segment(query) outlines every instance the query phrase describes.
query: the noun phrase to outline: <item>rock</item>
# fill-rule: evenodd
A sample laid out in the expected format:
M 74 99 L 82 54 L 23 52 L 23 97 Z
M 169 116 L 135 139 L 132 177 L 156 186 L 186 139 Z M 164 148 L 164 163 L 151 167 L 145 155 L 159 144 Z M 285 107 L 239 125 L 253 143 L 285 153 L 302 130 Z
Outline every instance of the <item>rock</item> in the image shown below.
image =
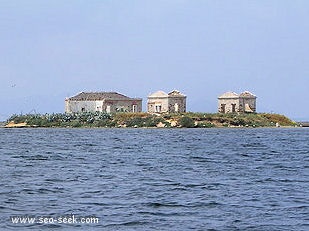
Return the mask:
M 177 122 L 176 121 L 172 121 L 170 122 L 171 126 L 172 127 L 176 127 L 177 126 Z
M 161 128 L 166 127 L 164 126 L 166 125 L 161 122 L 159 122 L 156 126 L 156 127 Z

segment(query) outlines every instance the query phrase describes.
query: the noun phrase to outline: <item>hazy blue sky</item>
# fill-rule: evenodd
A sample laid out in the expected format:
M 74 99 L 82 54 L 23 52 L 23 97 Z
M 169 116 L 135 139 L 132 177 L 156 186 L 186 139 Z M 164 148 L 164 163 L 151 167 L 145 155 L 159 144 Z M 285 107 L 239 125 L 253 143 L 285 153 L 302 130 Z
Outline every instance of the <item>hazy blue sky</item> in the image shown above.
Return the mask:
M 285 114 L 294 119 L 309 119 L 309 0 L 155 0 L 151 1 L 141 0 L 29 0 L 25 1 L 13 0 L 0 0 L 0 106 L 0 119 L 5 119 L 14 113 L 45 112 L 64 112 L 64 99 L 81 91 L 117 91 L 132 97 L 142 97 L 145 111 L 147 95 L 160 89 L 166 91 L 177 89 L 187 95 L 187 107 L 189 111 L 210 112 L 217 112 L 217 97 L 227 91 L 239 92 L 248 90 L 257 95 L 257 112 L 272 112 Z

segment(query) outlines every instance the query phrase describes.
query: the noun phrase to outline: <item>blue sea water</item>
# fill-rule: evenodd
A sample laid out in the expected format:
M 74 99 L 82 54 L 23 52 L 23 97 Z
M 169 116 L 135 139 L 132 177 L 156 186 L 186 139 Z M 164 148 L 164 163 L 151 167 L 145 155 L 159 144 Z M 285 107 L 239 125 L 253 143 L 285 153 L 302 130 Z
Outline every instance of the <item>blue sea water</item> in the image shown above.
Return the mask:
M 309 230 L 309 129 L 304 128 L 274 129 L 265 129 L 0 129 L 0 230 L 290 230 Z M 47 218 L 56 218 L 73 215 L 79 217 L 96 217 L 100 222 L 93 224 L 66 224 L 62 222 L 40 223 L 36 219 Z M 35 223 L 14 224 L 11 218 L 20 217 L 36 217 Z

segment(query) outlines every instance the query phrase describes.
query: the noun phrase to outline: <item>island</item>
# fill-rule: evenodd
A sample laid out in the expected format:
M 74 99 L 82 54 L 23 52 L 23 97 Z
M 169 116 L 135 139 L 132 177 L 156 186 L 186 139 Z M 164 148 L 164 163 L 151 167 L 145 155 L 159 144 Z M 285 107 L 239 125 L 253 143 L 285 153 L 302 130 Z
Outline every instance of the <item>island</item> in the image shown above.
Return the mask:
M 166 113 L 160 114 L 139 112 L 135 113 L 131 112 L 115 113 L 91 112 L 82 112 L 78 113 L 63 113 L 41 114 L 12 115 L 3 126 L 7 128 L 36 127 L 64 127 L 75 128 L 79 127 L 96 128 L 104 127 L 107 128 L 123 128 L 127 127 L 138 128 L 198 128 L 231 127 L 249 127 L 253 128 L 258 127 L 262 127 L 297 126 L 298 124 L 287 117 L 279 114 L 263 113 L 231 113 L 227 114 L 221 113 L 198 113 L 194 112 L 178 113 Z

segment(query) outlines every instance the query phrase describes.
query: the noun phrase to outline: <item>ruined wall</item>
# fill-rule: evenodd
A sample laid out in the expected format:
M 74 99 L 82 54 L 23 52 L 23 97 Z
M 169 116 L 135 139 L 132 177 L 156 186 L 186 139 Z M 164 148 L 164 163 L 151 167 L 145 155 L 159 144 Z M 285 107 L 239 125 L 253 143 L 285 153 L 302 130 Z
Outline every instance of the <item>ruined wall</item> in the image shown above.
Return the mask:
M 235 113 L 254 112 L 256 112 L 256 98 L 251 98 L 242 97 L 238 98 L 233 98 L 219 99 L 218 102 L 218 112 L 223 113 L 233 113 L 233 103 L 235 106 Z M 251 111 L 247 111 L 246 108 L 246 104 L 253 110 Z M 223 104 L 225 104 L 225 111 L 223 110 L 222 105 Z
M 142 110 L 142 100 L 108 100 L 104 102 L 103 107 L 103 111 L 106 112 L 112 112 L 110 113 L 117 112 L 134 112 L 134 108 L 135 110 L 135 112 L 141 112 Z M 135 105 L 137 106 L 134 106 Z
M 65 112 L 68 113 L 75 113 L 85 111 L 93 112 L 96 111 L 96 105 L 99 104 L 95 102 L 97 101 L 80 101 L 66 100 L 66 105 Z
M 242 97 L 238 100 L 240 101 L 239 105 L 240 103 L 239 109 L 240 107 L 240 112 L 246 112 L 246 110 L 245 105 L 248 104 L 248 106 L 253 110 L 251 111 L 256 112 L 256 98 L 250 98 Z
M 162 106 L 161 107 L 161 112 L 168 112 L 169 106 L 168 102 L 168 98 L 166 97 L 162 97 L 150 98 L 149 96 L 147 106 L 147 111 L 150 113 L 156 113 L 156 107 Z
M 135 109 L 135 112 L 141 112 L 142 110 L 142 100 L 116 100 L 102 101 L 104 100 L 96 101 L 82 101 L 66 100 L 65 103 L 65 112 L 67 113 L 88 112 L 97 112 L 95 111 L 112 113 L 115 112 L 133 112 L 133 109 Z M 137 105 L 134 108 L 133 105 Z
M 168 111 L 171 112 L 186 112 L 186 97 L 177 97 L 169 96 L 168 101 Z
M 235 113 L 239 112 L 239 98 L 228 98 L 224 99 L 219 99 L 218 102 L 218 112 L 223 113 L 232 113 L 233 111 L 233 103 L 235 106 Z M 223 110 L 222 105 L 223 104 L 225 104 L 225 111 Z

